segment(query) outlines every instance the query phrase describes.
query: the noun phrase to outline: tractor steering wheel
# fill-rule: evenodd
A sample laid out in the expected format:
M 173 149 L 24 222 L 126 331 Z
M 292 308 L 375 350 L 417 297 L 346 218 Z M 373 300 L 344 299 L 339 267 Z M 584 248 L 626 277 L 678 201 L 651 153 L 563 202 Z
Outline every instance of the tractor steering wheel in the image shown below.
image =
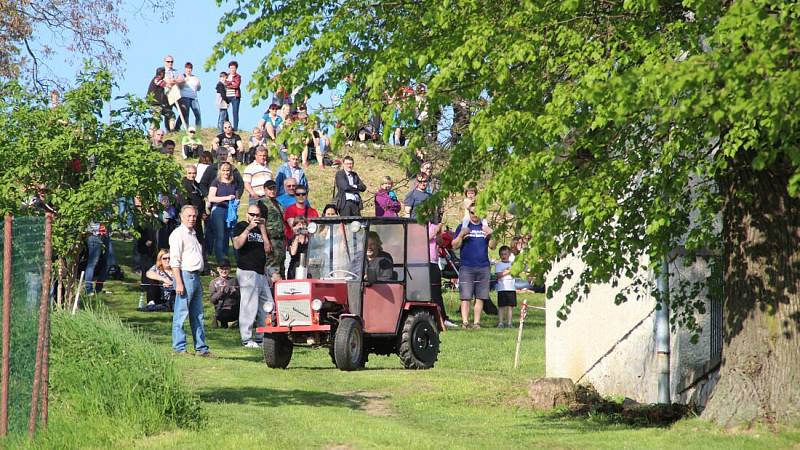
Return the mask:
M 344 273 L 349 276 L 352 276 L 353 280 L 357 280 L 359 279 L 358 275 L 352 272 L 346 270 L 340 269 L 334 269 L 336 270 L 332 270 L 325 276 L 326 280 L 328 278 L 340 279 L 332 276 L 335 273 Z

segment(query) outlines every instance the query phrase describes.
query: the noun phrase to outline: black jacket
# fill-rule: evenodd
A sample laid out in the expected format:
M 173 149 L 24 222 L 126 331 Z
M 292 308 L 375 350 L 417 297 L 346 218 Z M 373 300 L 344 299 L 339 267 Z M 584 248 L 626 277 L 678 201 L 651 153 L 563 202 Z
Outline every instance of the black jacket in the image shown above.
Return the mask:
M 205 212 L 205 196 L 203 193 L 203 189 L 197 181 L 191 181 L 183 177 L 182 182 L 183 187 L 187 193 L 179 192 L 177 196 L 177 210 L 180 211 L 184 205 L 191 205 L 195 207 L 199 213 Z
M 335 176 L 335 190 L 334 199 L 336 206 L 339 211 L 342 211 L 346 202 L 345 193 L 359 194 L 362 192 L 366 191 L 366 186 L 355 171 L 350 171 L 356 187 L 351 186 L 344 170 L 338 170 Z

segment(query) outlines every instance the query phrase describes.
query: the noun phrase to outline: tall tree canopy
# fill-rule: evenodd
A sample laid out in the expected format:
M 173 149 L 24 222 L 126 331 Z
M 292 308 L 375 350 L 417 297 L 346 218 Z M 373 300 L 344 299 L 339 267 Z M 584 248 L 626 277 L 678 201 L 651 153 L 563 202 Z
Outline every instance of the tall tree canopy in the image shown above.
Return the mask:
M 38 90 L 47 90 L 64 84 L 49 66 L 54 57 L 70 59 L 77 61 L 87 57 L 98 64 L 114 67 L 122 60 L 123 50 L 128 44 L 125 14 L 141 13 L 158 18 L 166 18 L 171 10 L 171 1 L 142 0 L 138 4 L 139 12 L 124 9 L 131 7 L 123 0 L 2 0 L 0 4 L 0 78 L 10 79 L 21 77 Z
M 612 282 L 641 273 L 641 261 L 660 261 L 679 245 L 691 253 L 705 248 L 722 254 L 725 344 L 721 376 L 705 414 L 725 425 L 760 419 L 783 422 L 800 419 L 800 253 L 800 203 L 797 198 L 800 181 L 800 70 L 800 4 L 793 1 L 742 0 L 731 2 L 703 0 L 436 1 L 297 0 L 289 1 L 242 0 L 220 19 L 219 31 L 224 34 L 207 65 L 251 47 L 273 44 L 248 86 L 256 98 L 266 98 L 277 83 L 270 78 L 280 70 L 282 84 L 303 85 L 313 92 L 332 87 L 347 74 L 354 73 L 354 82 L 337 114 L 350 122 L 362 121 L 369 110 L 382 107 L 386 94 L 413 81 L 427 82 L 430 108 L 437 110 L 458 101 L 476 105 L 443 173 L 444 194 L 459 191 L 466 180 L 488 180 L 479 200 L 481 206 L 515 204 L 520 230 L 533 236 L 526 261 L 539 277 L 548 272 L 556 260 L 574 253 L 588 263 L 580 274 L 567 269 L 558 274 L 551 291 L 573 276 L 579 279 L 560 315 L 565 316 L 592 283 Z M 698 303 L 689 297 L 673 301 L 673 323 L 690 325 Z M 649 281 L 639 276 L 630 289 L 647 288 Z
M 139 197 L 142 206 L 136 213 L 142 220 L 148 212 L 164 209 L 158 201 L 158 193 L 173 193 L 180 184 L 181 170 L 174 158 L 152 150 L 144 129 L 148 116 L 146 102 L 129 97 L 122 108 L 111 111 L 110 118 L 102 115 L 111 99 L 112 75 L 108 70 L 87 68 L 79 78 L 77 87 L 65 94 L 64 102 L 54 108 L 47 99 L 33 94 L 16 82 L 0 84 L 0 149 L 0 214 L 17 214 L 30 213 L 31 200 L 37 197 L 56 211 L 53 227 L 54 249 L 69 269 L 73 268 L 87 236 L 87 227 L 92 221 L 112 225 L 120 220 L 115 207 L 118 199 Z

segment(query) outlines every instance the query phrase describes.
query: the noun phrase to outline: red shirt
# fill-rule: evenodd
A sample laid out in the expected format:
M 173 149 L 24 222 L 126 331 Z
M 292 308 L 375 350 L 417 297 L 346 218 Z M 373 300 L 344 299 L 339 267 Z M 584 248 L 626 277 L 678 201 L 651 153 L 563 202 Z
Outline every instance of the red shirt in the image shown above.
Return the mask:
M 308 207 L 304 209 L 300 209 L 296 203 L 286 208 L 284 215 L 284 222 L 285 234 L 287 238 L 287 242 L 290 242 L 293 237 L 293 232 L 292 228 L 288 224 L 289 219 L 295 217 L 304 216 L 309 219 L 313 218 L 320 217 L 318 212 L 314 208 Z

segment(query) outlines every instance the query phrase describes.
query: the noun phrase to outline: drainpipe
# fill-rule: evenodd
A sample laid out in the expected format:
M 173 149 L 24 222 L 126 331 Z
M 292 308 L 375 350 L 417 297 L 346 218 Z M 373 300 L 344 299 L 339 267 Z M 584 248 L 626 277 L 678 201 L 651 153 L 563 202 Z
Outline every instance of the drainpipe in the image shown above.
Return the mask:
M 657 402 L 660 404 L 671 404 L 670 385 L 670 350 L 669 301 L 669 266 L 668 258 L 665 256 L 662 262 L 662 268 L 657 280 L 657 287 L 661 300 L 661 308 L 656 310 L 655 314 L 655 328 L 657 360 L 658 382 L 658 395 Z

